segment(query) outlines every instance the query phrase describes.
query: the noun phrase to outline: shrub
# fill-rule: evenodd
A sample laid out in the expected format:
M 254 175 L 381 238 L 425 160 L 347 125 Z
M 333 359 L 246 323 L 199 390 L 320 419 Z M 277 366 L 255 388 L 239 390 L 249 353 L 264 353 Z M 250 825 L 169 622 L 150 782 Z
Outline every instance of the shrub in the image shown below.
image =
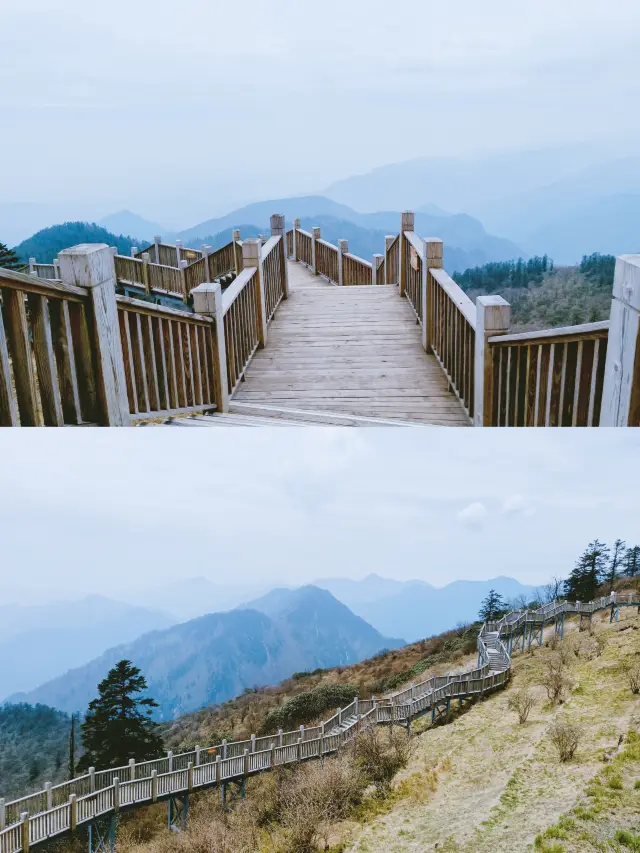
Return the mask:
M 557 751 L 560 762 L 564 763 L 572 759 L 576 752 L 583 735 L 582 729 L 578 723 L 565 719 L 556 719 L 552 724 L 548 730 L 548 735 L 549 739 Z
M 519 723 L 523 724 L 527 721 L 529 714 L 536 702 L 535 698 L 528 688 L 522 688 L 511 695 L 508 700 L 508 706 L 509 710 L 516 712 L 518 716 Z
M 389 791 L 392 779 L 399 770 L 407 765 L 410 756 L 411 746 L 409 738 L 404 732 L 400 732 L 390 727 L 386 735 L 374 726 L 369 726 L 361 731 L 357 736 L 354 743 L 354 756 L 367 779 L 375 785 L 377 794 L 382 797 Z
M 636 835 L 626 830 L 618 830 L 613 837 L 615 841 L 633 851 L 640 851 L 640 835 Z
M 634 695 L 638 695 L 640 692 L 640 663 L 635 662 L 633 663 L 628 663 L 625 668 L 625 674 L 631 691 Z
M 545 688 L 549 700 L 556 704 L 561 702 L 567 689 L 569 688 L 571 683 L 565 672 L 565 664 L 559 655 L 554 655 L 545 662 L 545 666 L 542 683 Z
M 279 728 L 286 729 L 292 729 L 300 725 L 316 719 L 328 710 L 349 705 L 358 694 L 358 686 L 351 684 L 327 684 L 299 694 L 291 698 L 278 707 L 271 710 L 264 718 L 258 732 L 262 735 L 277 731 Z

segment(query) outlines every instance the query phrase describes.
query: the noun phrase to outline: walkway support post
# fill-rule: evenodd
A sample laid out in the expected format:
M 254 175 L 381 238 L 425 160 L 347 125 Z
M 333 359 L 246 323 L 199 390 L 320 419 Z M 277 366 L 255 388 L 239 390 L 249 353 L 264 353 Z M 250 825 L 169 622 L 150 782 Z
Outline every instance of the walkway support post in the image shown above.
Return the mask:
M 161 235 L 154 235 L 154 262 L 159 265 L 160 259 L 159 246 L 162 241 Z
M 476 301 L 475 364 L 474 399 L 474 425 L 482 427 L 494 425 L 494 381 L 493 350 L 488 341 L 489 337 L 508 333 L 511 320 L 511 306 L 500 296 L 479 296 Z
M 622 255 L 616 262 L 611 313 L 600 421 L 600 426 L 640 426 L 640 255 Z
M 187 288 L 185 271 L 189 263 L 185 260 L 180 260 L 178 264 L 179 272 L 180 276 L 181 288 L 183 296 L 183 300 L 185 304 L 188 302 L 188 296 L 189 296 Z
M 321 231 L 320 227 L 312 227 L 312 271 L 314 275 L 318 275 L 317 260 L 317 241 L 321 239 Z
M 348 244 L 348 240 L 344 239 L 338 239 L 338 283 L 341 287 L 344 285 L 343 262 L 343 256 L 349 252 Z
M 285 216 L 281 214 L 273 214 L 270 219 L 271 237 L 280 237 L 280 255 L 283 280 L 283 298 L 288 299 L 290 290 L 289 289 L 288 269 L 287 258 Z
M 212 317 L 215 321 L 215 336 L 212 355 L 216 394 L 217 411 L 228 412 L 230 403 L 227 370 L 226 347 L 224 327 L 224 316 L 222 302 L 222 286 L 220 282 L 210 283 L 206 282 L 201 284 L 192 291 L 194 303 L 194 312 Z
M 29 816 L 28 812 L 23 812 L 20 816 L 22 827 L 22 853 L 29 853 L 30 841 Z
M 414 232 L 415 217 L 413 212 L 406 211 L 401 214 L 400 237 L 400 259 L 399 292 L 400 296 L 405 296 L 406 286 L 408 258 L 410 247 L 404 236 L 405 232 Z
M 264 349 L 267 339 L 267 320 L 263 279 L 261 255 L 262 248 L 260 239 L 249 239 L 244 241 L 242 247 L 243 269 L 256 268 L 256 274 L 255 303 L 258 329 L 259 347 Z
M 61 278 L 64 283 L 81 286 L 90 290 L 91 308 L 93 319 L 93 345 L 95 349 L 98 372 L 98 389 L 103 421 L 107 426 L 129 426 L 131 422 L 128 401 L 126 379 L 116 299 L 116 277 L 114 256 L 107 244 L 81 244 L 59 252 Z
M 433 284 L 430 269 L 443 269 L 443 240 L 436 238 L 426 238 L 423 242 L 425 249 L 425 256 L 423 256 L 422 298 L 423 313 L 422 322 L 422 345 L 426 352 L 431 352 L 433 342 L 431 338 L 431 319 L 433 315 L 432 297 L 433 291 Z

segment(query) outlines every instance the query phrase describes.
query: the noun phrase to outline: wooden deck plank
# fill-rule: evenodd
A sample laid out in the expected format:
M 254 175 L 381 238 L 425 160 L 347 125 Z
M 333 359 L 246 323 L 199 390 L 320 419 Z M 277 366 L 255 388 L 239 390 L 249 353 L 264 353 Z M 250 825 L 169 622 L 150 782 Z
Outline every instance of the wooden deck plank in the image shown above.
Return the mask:
M 420 327 L 408 302 L 400 297 L 396 285 L 339 288 L 316 276 L 301 264 L 289 262 L 290 298 L 280 305 L 269 328 L 267 346 L 256 354 L 233 398 L 235 402 L 356 416 L 448 426 L 467 426 L 469 421 L 434 356 L 425 354 L 420 341 Z

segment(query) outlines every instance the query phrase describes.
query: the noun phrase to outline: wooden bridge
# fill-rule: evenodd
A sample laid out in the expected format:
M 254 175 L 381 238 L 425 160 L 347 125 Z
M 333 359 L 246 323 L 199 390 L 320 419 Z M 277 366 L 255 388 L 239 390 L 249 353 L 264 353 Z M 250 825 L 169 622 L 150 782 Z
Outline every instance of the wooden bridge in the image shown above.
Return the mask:
M 30 263 L 29 274 L 0 270 L 0 425 L 126 425 L 169 420 L 179 425 L 296 424 L 491 426 L 640 426 L 640 255 L 625 255 L 617 260 L 610 321 L 510 335 L 510 305 L 499 296 L 479 297 L 474 304 L 443 269 L 443 241 L 417 236 L 412 213 L 404 213 L 398 235 L 387 236 L 384 252 L 367 261 L 350 253 L 345 239 L 336 246 L 322 240 L 319 227 L 306 233 L 297 220 L 287 232 L 283 215 L 271 217 L 271 238 L 241 241 L 239 232 L 220 250 L 164 245 L 158 237 L 152 245 L 124 258 L 105 245 L 82 245 L 63 251 L 52 265 Z
M 512 653 L 535 643 L 542 646 L 544 626 L 553 623 L 556 634 L 562 638 L 566 616 L 576 615 L 589 621 L 596 612 L 610 609 L 610 621 L 618 620 L 621 607 L 640 607 L 640 593 L 611 594 L 589 603 L 553 601 L 537 610 L 514 611 L 497 622 L 484 623 L 478 636 L 478 667 L 470 671 L 433 677 L 383 698 L 357 699 L 321 724 L 261 737 L 252 735 L 248 740 L 217 744 L 176 755 L 170 753 L 155 760 L 136 763 L 132 758 L 127 766 L 102 770 L 89 769 L 87 774 L 10 802 L 0 801 L 0 853 L 27 853 L 32 848 L 86 827 L 90 853 L 115 849 L 115 818 L 118 813 L 162 801 L 169 802 L 169 825 L 178 826 L 187 819 L 189 793 L 217 786 L 224 799 L 228 784 L 239 783 L 243 790 L 248 777 L 280 767 L 320 758 L 336 753 L 366 726 L 399 724 L 409 726 L 413 720 L 430 713 L 432 722 L 449 720 L 451 702 L 482 698 L 506 684 L 510 676 Z

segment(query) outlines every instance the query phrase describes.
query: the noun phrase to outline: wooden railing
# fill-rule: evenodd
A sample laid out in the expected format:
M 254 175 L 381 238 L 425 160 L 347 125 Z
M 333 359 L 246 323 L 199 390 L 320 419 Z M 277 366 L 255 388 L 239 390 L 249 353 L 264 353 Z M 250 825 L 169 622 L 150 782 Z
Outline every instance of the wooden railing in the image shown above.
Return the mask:
M 497 622 L 484 622 L 477 637 L 478 665 L 468 671 L 433 676 L 392 693 L 381 699 L 356 699 L 319 725 L 307 727 L 234 742 L 223 741 L 202 749 L 198 746 L 176 756 L 171 752 L 154 760 L 136 763 L 132 758 L 125 766 L 103 770 L 90 769 L 85 775 L 8 802 L 0 799 L 0 853 L 28 853 L 30 848 L 74 831 L 77 827 L 91 823 L 95 818 L 116 814 L 125 807 L 141 807 L 182 794 L 238 780 L 285 765 L 294 765 L 306 760 L 320 759 L 338 751 L 369 725 L 406 724 L 430 712 L 432 722 L 449 720 L 451 699 L 480 699 L 507 684 L 510 677 L 513 653 L 535 640 L 542 646 L 544 626 L 553 623 L 559 636 L 563 637 L 565 616 L 591 617 L 597 612 L 610 609 L 610 619 L 618 618 L 621 607 L 640 608 L 640 594 L 632 592 L 614 593 L 589 602 L 554 601 L 538 609 L 511 612 Z
M 498 426 L 518 426 L 523 427 L 546 426 L 599 426 L 609 331 L 609 321 L 604 322 L 531 333 L 490 337 L 488 343 L 492 349 L 493 377 L 493 425 Z
M 213 361 L 215 352 L 215 324 L 211 318 L 154 305 L 119 296 L 117 303 L 130 413 L 133 420 L 168 417 L 216 408 L 215 374 Z
M 283 241 L 281 236 L 272 236 L 262 248 L 261 253 L 263 282 L 265 297 L 266 319 L 270 322 L 281 300 L 286 297 L 286 259 L 284 255 Z
M 414 311 L 419 322 L 422 323 L 423 317 L 423 288 L 422 284 L 423 276 L 426 276 L 426 256 L 424 256 L 424 242 L 412 231 L 405 231 L 400 235 L 402 243 L 401 261 L 402 265 L 401 274 L 401 294 L 406 297 Z
M 244 375 L 249 363 L 260 343 L 260 320 L 259 313 L 260 291 L 259 272 L 257 267 L 244 269 L 232 284 L 224 293 L 222 298 L 229 396 L 233 394 Z
M 392 236 L 387 238 L 387 243 L 385 249 L 386 260 L 385 267 L 385 280 L 387 284 L 399 284 L 399 278 L 400 242 L 400 234 L 394 237 Z
M 312 245 L 312 234 L 301 229 L 296 229 L 296 245 L 297 255 L 296 260 L 298 260 L 310 268 L 313 266 Z
M 186 261 L 189 265 L 202 258 L 203 254 L 201 250 L 190 248 L 185 248 L 180 241 L 176 241 L 176 245 L 161 243 L 161 238 L 156 238 L 155 242 L 144 248 L 135 250 L 135 257 L 141 258 L 143 254 L 149 254 L 151 262 L 166 266 L 171 266 L 178 269 L 182 260 Z
M 345 252 L 342 256 L 342 284 L 346 286 L 372 285 L 372 264 L 355 255 Z
M 89 294 L 84 288 L 0 269 L 0 426 L 59 426 L 99 422 L 94 356 L 92 350 L 92 321 Z
M 181 270 L 172 266 L 162 265 L 151 263 L 146 252 L 143 257 L 137 258 L 115 255 L 115 269 L 118 282 L 126 282 L 144 288 L 147 293 L 156 290 L 163 293 L 172 294 L 181 298 L 185 299 L 185 287 Z
M 286 245 L 287 249 L 287 258 L 294 258 L 294 229 L 291 229 L 286 232 L 286 239 L 287 241 Z
M 339 282 L 339 251 L 337 247 L 323 240 L 316 240 L 316 265 L 317 273 L 322 276 L 335 283 Z
M 427 276 L 427 314 L 429 326 L 427 333 L 428 343 L 446 375 L 452 389 L 464 407 L 470 419 L 474 418 L 476 322 L 476 306 L 442 268 L 429 268 Z

